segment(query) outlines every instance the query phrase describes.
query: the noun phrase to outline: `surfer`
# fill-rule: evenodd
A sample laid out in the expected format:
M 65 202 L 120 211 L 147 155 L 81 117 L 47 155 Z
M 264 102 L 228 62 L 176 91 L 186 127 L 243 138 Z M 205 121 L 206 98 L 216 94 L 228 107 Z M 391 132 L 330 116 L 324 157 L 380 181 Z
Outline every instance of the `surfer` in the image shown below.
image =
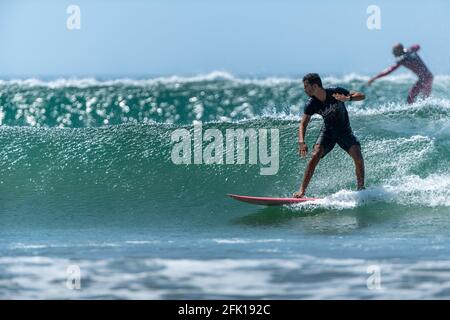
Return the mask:
M 344 102 L 349 101 L 360 101 L 365 99 L 365 94 L 358 92 L 350 92 L 343 88 L 338 87 L 326 89 L 322 87 L 322 82 L 320 76 L 314 72 L 303 76 L 303 83 L 306 94 L 310 97 L 304 108 L 304 114 L 301 120 L 299 131 L 299 155 L 305 159 L 309 148 L 305 142 L 305 135 L 307 127 L 312 115 L 318 114 L 323 117 L 324 123 L 319 133 L 318 139 L 315 144 L 311 159 L 307 165 L 304 175 L 302 184 L 299 192 L 294 193 L 294 197 L 299 198 L 303 198 L 314 171 L 320 160 L 333 149 L 336 143 L 350 155 L 354 161 L 355 165 L 357 181 L 357 189 L 360 190 L 364 189 L 364 162 L 359 141 L 353 134 L 350 124 L 348 114 Z
M 376 80 L 389 74 L 401 66 L 403 66 L 411 70 L 417 75 L 419 79 L 409 91 L 407 102 L 410 104 L 414 102 L 419 94 L 421 94 L 425 97 L 430 96 L 432 89 L 433 76 L 420 57 L 417 52 L 420 50 L 420 46 L 416 44 L 407 49 L 404 48 L 402 44 L 399 43 L 393 46 L 393 53 L 397 60 L 396 64 L 386 69 L 368 81 L 368 85 L 370 85 Z

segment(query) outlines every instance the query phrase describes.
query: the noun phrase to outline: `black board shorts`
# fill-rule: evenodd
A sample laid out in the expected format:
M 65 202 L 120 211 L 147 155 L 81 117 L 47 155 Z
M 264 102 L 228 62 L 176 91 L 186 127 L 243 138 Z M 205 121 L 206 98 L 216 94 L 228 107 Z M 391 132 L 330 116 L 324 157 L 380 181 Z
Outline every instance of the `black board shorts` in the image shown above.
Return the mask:
M 322 158 L 332 150 L 337 143 L 341 148 L 347 152 L 352 146 L 356 144 L 356 145 L 360 146 L 360 142 L 358 140 L 350 130 L 350 132 L 338 133 L 328 132 L 324 130 L 321 130 L 317 139 L 316 144 L 320 145 L 323 149 L 323 153 Z

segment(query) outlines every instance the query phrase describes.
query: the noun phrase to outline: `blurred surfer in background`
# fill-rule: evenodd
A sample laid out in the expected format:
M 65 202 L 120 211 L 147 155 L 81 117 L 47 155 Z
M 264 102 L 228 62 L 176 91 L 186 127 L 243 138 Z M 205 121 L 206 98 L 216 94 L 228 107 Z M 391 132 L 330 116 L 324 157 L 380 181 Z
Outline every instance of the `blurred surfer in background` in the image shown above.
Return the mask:
M 306 129 L 313 114 L 318 114 L 323 117 L 324 123 L 320 131 L 312 153 L 312 157 L 306 167 L 301 187 L 299 192 L 294 193 L 293 197 L 300 198 L 304 198 L 309 183 L 320 160 L 333 149 L 336 143 L 354 159 L 357 181 L 357 186 L 358 190 L 364 189 L 364 162 L 359 141 L 354 135 L 351 128 L 348 113 L 346 108 L 344 102 L 349 101 L 360 101 L 365 99 L 365 94 L 358 92 L 350 92 L 343 88 L 338 87 L 330 88 L 323 88 L 321 79 L 319 75 L 315 73 L 311 73 L 304 76 L 303 80 L 304 90 L 306 94 L 310 97 L 304 108 L 304 113 L 300 124 L 299 133 L 299 153 L 301 157 L 305 158 L 307 154 L 308 150 L 305 140 Z
M 403 66 L 409 69 L 417 75 L 419 79 L 410 90 L 407 101 L 410 104 L 414 102 L 420 93 L 425 98 L 431 95 L 432 88 L 433 76 L 432 74 L 418 54 L 420 47 L 419 45 L 414 45 L 407 49 L 404 48 L 402 44 L 399 43 L 393 46 L 393 53 L 396 58 L 397 63 L 383 71 L 379 74 L 368 81 L 368 85 L 371 85 L 374 81 L 391 73 L 401 66 Z

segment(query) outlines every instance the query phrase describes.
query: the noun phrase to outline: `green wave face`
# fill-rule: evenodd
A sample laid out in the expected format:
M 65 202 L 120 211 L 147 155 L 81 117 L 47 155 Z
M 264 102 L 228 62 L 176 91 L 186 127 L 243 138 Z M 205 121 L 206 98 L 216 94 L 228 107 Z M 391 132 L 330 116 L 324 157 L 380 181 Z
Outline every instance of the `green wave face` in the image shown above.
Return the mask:
M 137 226 L 147 224 L 154 226 L 169 225 L 184 228 L 191 224 L 226 222 L 234 215 L 238 217 L 240 205 L 225 197 L 226 193 L 272 196 L 289 196 L 298 189 L 306 163 L 297 154 L 298 124 L 306 98 L 300 80 L 290 79 L 243 80 L 226 77 L 209 79 L 184 79 L 99 82 L 95 81 L 41 82 L 12 81 L 0 83 L 0 99 L 2 126 L 0 133 L 0 187 L 3 228 L 19 224 L 26 218 L 28 226 L 125 225 Z M 351 77 L 347 79 L 326 78 L 325 85 L 337 85 L 365 92 L 368 99 L 362 103 L 353 103 L 348 105 L 353 130 L 361 142 L 366 163 L 367 190 L 362 199 L 353 191 L 355 187 L 354 167 L 350 158 L 338 147 L 320 162 L 309 190 L 309 195 L 327 198 L 318 208 L 300 207 L 306 212 L 328 208 L 343 210 L 358 208 L 369 199 L 371 209 L 384 205 L 425 207 L 448 213 L 450 177 L 450 101 L 447 96 L 450 83 L 446 77 L 437 78 L 433 97 L 410 106 L 403 101 L 408 88 L 413 82 L 410 78 L 381 81 L 369 88 L 364 87 L 365 78 Z M 222 153 L 223 164 L 175 164 L 171 157 L 176 144 L 171 138 L 175 130 L 184 129 L 189 133 L 191 150 L 206 151 L 210 141 L 194 144 L 194 123 L 203 122 L 202 130 L 215 129 L 224 136 L 223 149 L 227 148 L 225 139 L 227 130 L 251 130 L 274 129 L 279 131 L 278 169 L 274 175 L 263 175 L 260 170 L 264 167 L 258 154 L 257 163 L 248 163 L 249 145 L 244 145 L 245 161 L 241 164 L 229 164 Z M 307 133 L 307 141 L 311 150 L 323 120 L 314 116 Z

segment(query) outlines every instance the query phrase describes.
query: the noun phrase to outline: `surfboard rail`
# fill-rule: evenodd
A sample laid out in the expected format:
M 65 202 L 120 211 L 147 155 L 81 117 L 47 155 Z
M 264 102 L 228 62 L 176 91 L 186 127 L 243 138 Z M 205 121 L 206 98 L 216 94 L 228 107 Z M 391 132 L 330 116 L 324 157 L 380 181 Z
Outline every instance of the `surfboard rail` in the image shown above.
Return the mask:
M 248 196 L 232 194 L 226 194 L 230 197 L 236 200 L 252 204 L 271 206 L 291 204 L 307 202 L 310 202 L 321 199 L 319 198 L 298 198 L 268 197 L 252 196 Z

